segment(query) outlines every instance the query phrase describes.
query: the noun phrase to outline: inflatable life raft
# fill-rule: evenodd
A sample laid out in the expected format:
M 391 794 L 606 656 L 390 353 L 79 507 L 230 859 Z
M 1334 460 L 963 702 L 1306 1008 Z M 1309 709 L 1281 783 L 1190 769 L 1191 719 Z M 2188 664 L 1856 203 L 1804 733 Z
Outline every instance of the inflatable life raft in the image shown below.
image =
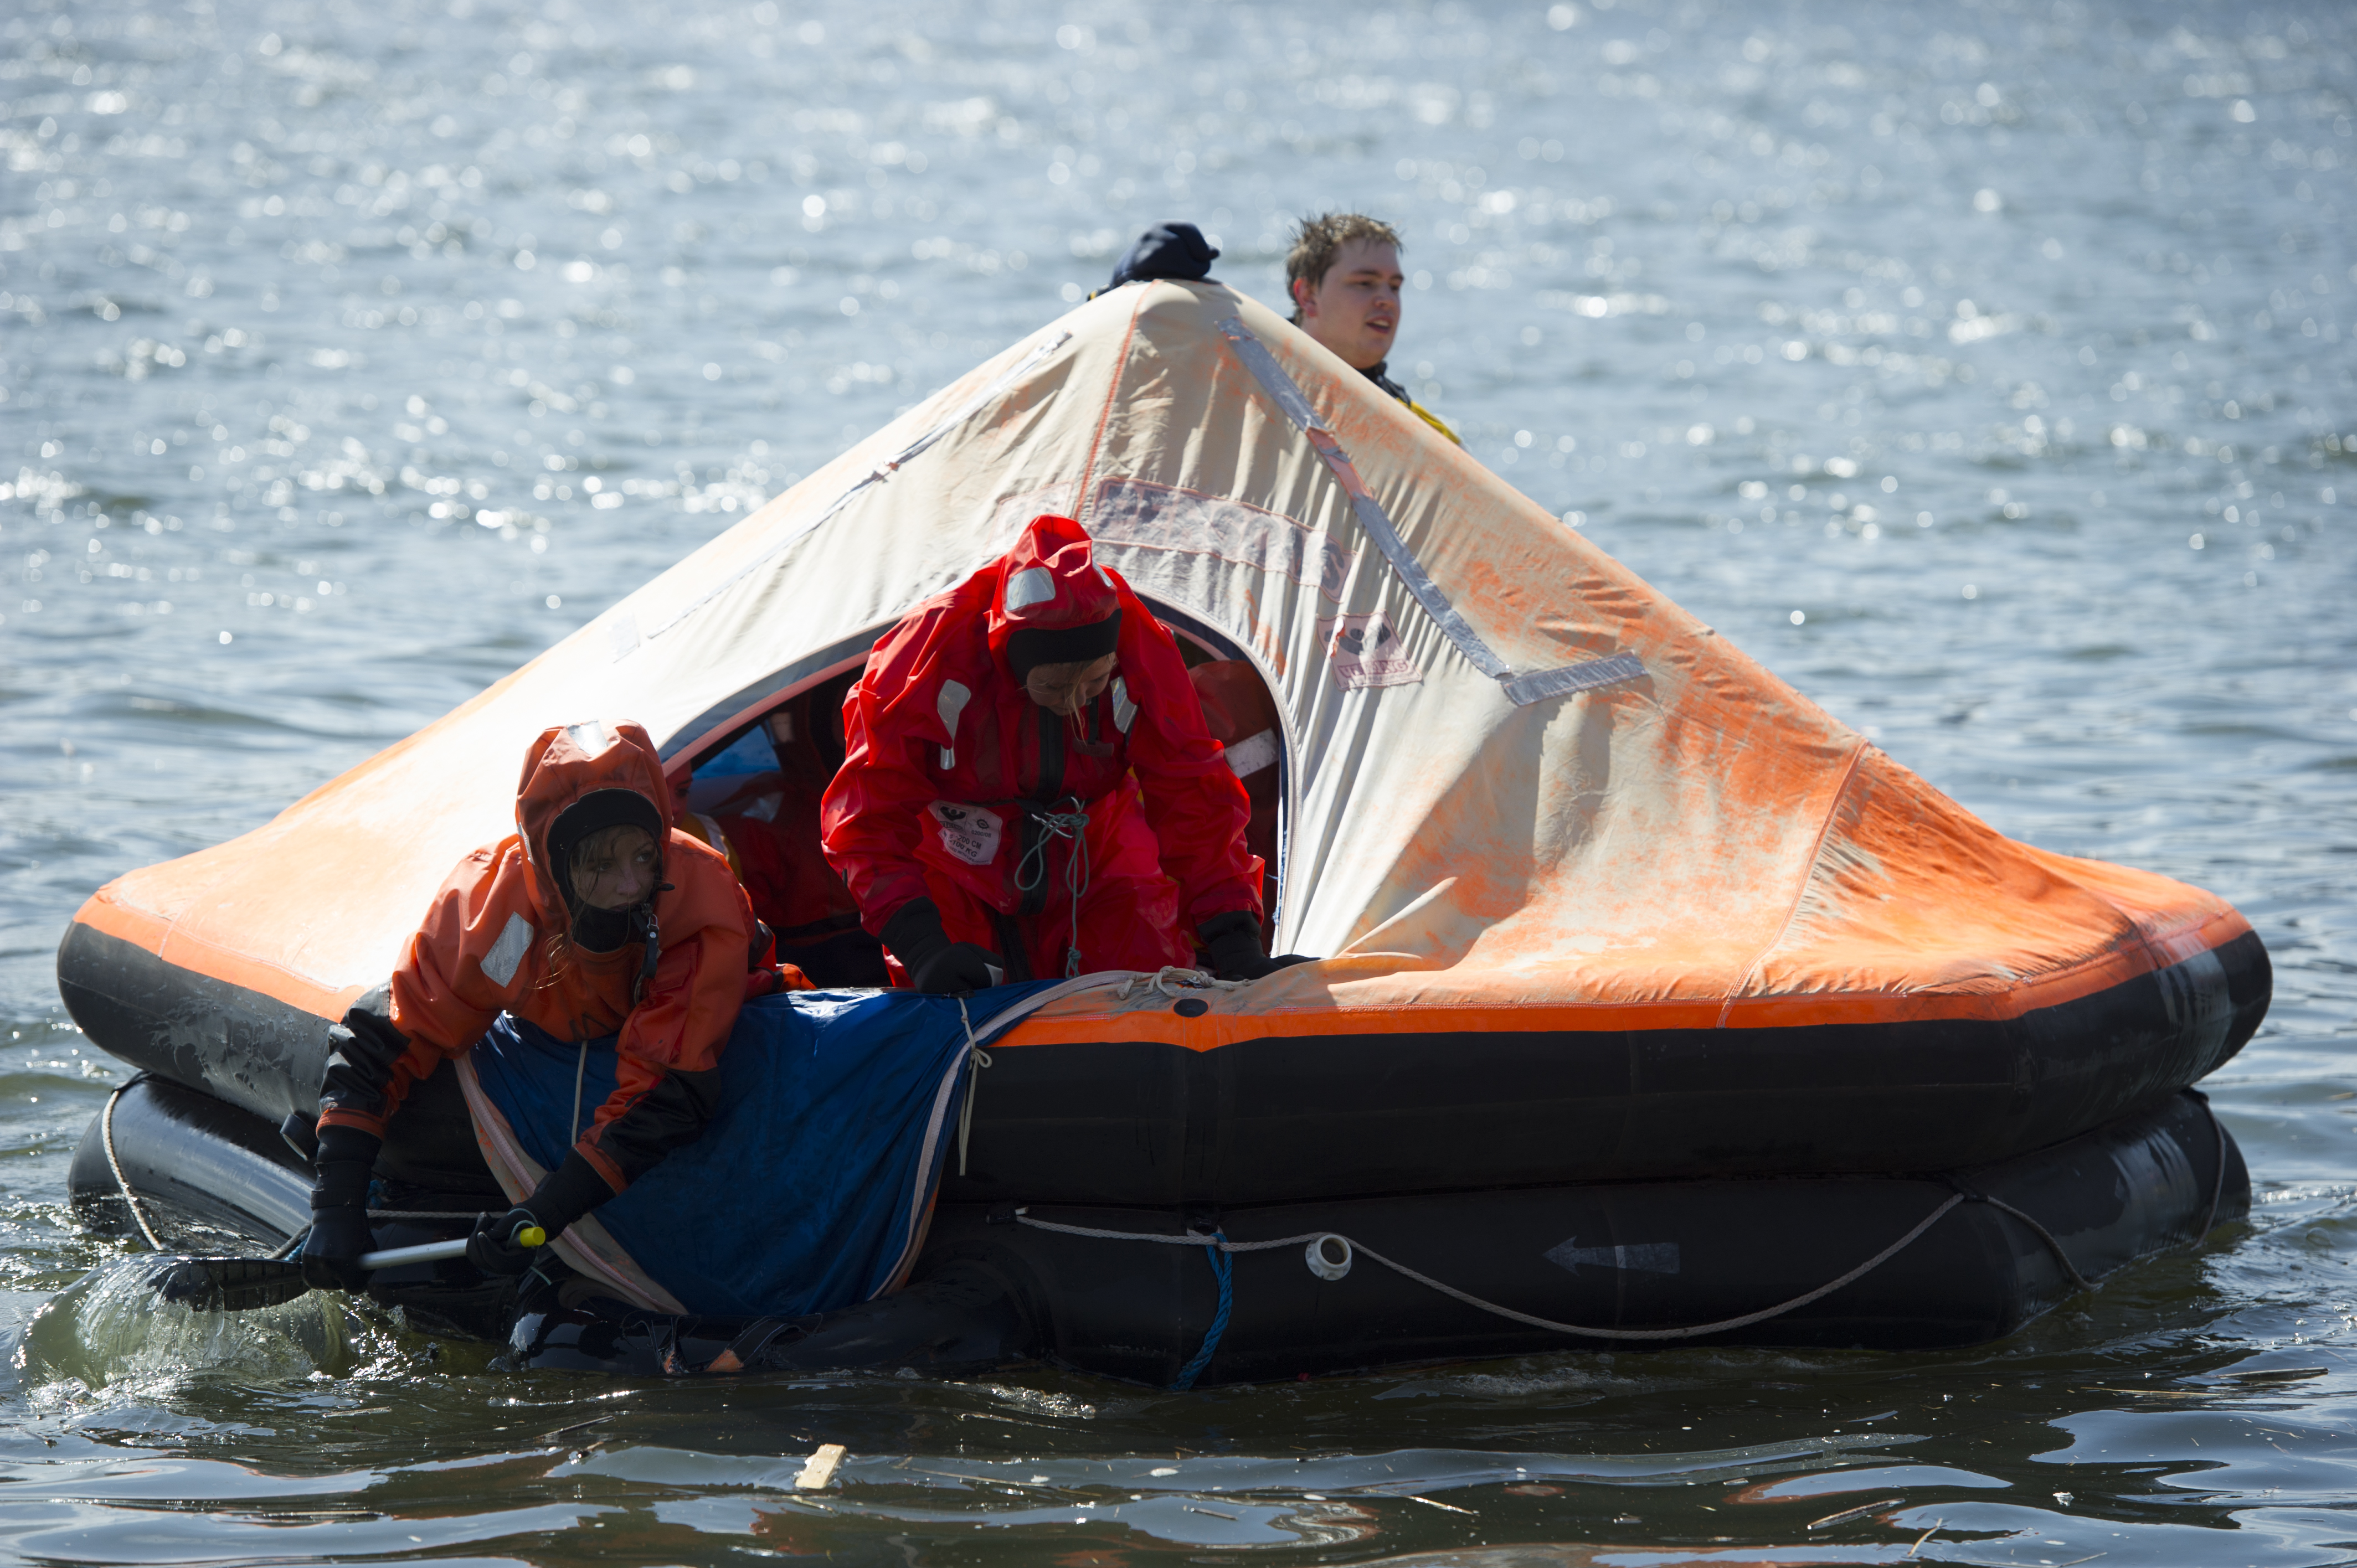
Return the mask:
M 1637 1333 L 1767 1316 L 1716 1336 L 1758 1342 L 1925 1345 L 2001 1335 L 2100 1273 L 2243 1212 L 2248 1182 L 2229 1137 L 2184 1090 L 2247 1041 L 2268 1004 L 2268 959 L 2247 922 L 2221 898 L 2159 876 L 2007 841 L 1678 608 L 1267 310 L 1218 285 L 1153 282 L 1094 299 L 936 394 L 459 709 L 224 845 L 121 876 L 91 897 L 60 945 L 60 991 L 91 1040 L 149 1074 L 113 1108 L 124 1177 L 83 1161 L 77 1188 L 103 1216 L 123 1185 L 270 1242 L 301 1173 L 274 1128 L 314 1114 L 328 1021 L 383 978 L 448 867 L 508 828 L 501 757 L 550 724 L 600 714 L 644 723 L 686 792 L 775 715 L 845 677 L 903 612 L 991 560 L 1040 511 L 1074 515 L 1195 658 L 1251 673 L 1270 719 L 1229 756 L 1274 802 L 1274 950 L 1329 955 L 1243 989 L 1079 987 L 1028 1014 L 974 1077 L 968 1158 L 950 1176 L 916 1281 L 1017 1314 L 1005 1344 L 1119 1375 L 1166 1382 L 1195 1359 L 1223 1300 L 1225 1330 L 1200 1380 L 1604 1341 L 1534 1323 Z M 495 1203 L 453 1094 L 407 1110 L 380 1169 L 394 1187 Z M 538 1304 L 517 1334 L 548 1362 L 635 1354 L 613 1311 Z M 713 1333 L 632 1317 L 683 1368 Z M 1204 1250 L 1328 1233 L 1353 1240 L 1308 1251 Z M 1904 1248 L 1838 1288 L 1791 1305 L 1911 1234 Z M 815 838 L 806 808 L 770 826 Z

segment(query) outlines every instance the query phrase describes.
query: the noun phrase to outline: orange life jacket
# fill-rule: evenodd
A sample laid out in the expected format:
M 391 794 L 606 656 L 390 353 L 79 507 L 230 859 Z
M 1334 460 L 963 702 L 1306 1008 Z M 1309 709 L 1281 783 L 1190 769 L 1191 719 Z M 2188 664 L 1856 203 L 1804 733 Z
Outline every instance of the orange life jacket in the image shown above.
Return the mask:
M 549 831 L 566 809 L 596 790 L 626 789 L 643 796 L 667 823 L 673 800 L 657 749 L 640 725 L 589 724 L 545 730 L 528 750 L 516 801 L 517 832 L 467 856 L 436 895 L 392 980 L 390 1021 L 407 1047 L 373 1084 L 339 1084 L 332 1063 L 320 1125 L 353 1125 L 379 1134 L 412 1084 L 469 1047 L 503 1011 L 571 1042 L 616 1036 L 619 1081 L 580 1135 L 578 1147 L 618 1192 L 664 1151 L 699 1133 L 711 1105 L 690 1080 L 656 1094 L 667 1079 L 710 1076 L 746 997 L 807 984 L 797 972 L 780 972 L 753 944 L 765 937 L 724 856 L 676 830 L 667 832 L 653 908 L 655 962 L 647 974 L 648 940 L 629 940 L 608 952 L 586 951 L 572 940 L 573 919 L 550 874 Z

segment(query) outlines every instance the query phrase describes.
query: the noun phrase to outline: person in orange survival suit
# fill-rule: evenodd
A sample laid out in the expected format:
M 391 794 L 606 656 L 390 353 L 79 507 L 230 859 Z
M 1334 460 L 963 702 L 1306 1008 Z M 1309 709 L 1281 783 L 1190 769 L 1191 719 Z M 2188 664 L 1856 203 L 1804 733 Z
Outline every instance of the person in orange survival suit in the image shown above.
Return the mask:
M 703 1131 L 716 1106 L 718 1058 L 745 998 L 808 984 L 797 972 L 774 965 L 772 945 L 722 855 L 669 827 L 673 803 L 657 749 L 640 725 L 591 723 L 544 730 L 527 750 L 515 809 L 518 832 L 467 856 L 437 894 L 388 987 L 352 1008 L 333 1030 L 320 1096 L 312 1228 L 302 1252 L 305 1279 L 317 1287 L 357 1289 L 366 1281 L 355 1260 L 371 1246 L 365 1199 L 385 1126 L 412 1085 L 469 1047 L 503 1010 L 571 1042 L 617 1035 L 619 1084 L 563 1161 L 520 1206 L 479 1221 L 467 1257 L 489 1274 L 522 1274 L 532 1260 L 514 1234 L 535 1224 L 552 1238 Z
M 1213 740 L 1175 641 L 1120 577 L 1095 564 L 1088 535 L 1070 518 L 1040 516 L 1004 557 L 917 608 L 879 641 L 844 704 L 846 758 L 821 803 L 824 851 L 857 897 L 866 928 L 879 937 L 917 990 L 951 993 L 994 984 L 994 965 L 1010 981 L 1196 963 L 1190 929 L 1217 973 L 1254 980 L 1297 958 L 1268 959 L 1260 937 L 1262 862 L 1244 846 L 1247 798 Z

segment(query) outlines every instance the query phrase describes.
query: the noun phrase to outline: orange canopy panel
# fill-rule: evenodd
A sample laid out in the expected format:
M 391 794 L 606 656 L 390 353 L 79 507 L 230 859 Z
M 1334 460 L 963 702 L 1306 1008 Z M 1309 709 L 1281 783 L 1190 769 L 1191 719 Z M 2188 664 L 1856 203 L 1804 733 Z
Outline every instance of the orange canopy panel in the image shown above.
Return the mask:
M 1286 765 L 1278 950 L 1325 955 L 1187 1018 L 1097 989 L 1049 1004 L 1009 1041 L 1155 1039 L 1206 1049 L 1268 1035 L 1737 1027 L 2015 1017 L 2198 958 L 2249 930 L 2222 899 L 2156 876 L 2010 843 L 1816 707 L 1267 309 L 1222 285 L 1161 282 L 1113 290 L 1034 334 L 907 413 L 474 700 L 226 844 L 117 878 L 85 906 L 80 922 L 191 970 L 327 1017 L 387 976 L 436 888 L 464 853 L 511 830 L 513 761 L 544 726 L 592 717 L 643 723 L 676 767 L 772 704 L 850 665 L 910 607 L 978 569 L 1042 510 L 1076 516 L 1137 590 L 1175 621 L 1243 652 L 1278 698 Z

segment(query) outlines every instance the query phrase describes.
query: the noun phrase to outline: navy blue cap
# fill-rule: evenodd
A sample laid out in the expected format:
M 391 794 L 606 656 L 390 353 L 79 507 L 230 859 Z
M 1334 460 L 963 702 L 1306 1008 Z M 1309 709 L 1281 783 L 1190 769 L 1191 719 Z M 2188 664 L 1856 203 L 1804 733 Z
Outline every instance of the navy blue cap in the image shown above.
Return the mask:
M 1145 231 L 1125 254 L 1114 270 L 1108 286 L 1115 288 L 1130 282 L 1157 279 L 1207 281 L 1211 262 L 1222 253 L 1209 243 L 1196 225 L 1186 222 L 1159 223 Z

